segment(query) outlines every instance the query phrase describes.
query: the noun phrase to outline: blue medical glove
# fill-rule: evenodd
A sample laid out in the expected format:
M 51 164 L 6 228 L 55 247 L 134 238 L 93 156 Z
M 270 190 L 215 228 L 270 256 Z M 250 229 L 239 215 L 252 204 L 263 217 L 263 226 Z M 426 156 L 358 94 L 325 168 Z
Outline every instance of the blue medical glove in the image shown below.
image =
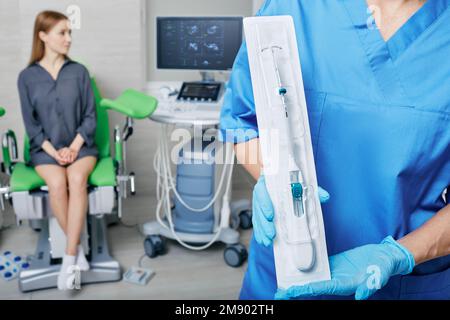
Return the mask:
M 415 265 L 414 257 L 408 250 L 389 236 L 382 241 L 381 244 L 374 244 L 362 246 L 330 257 L 331 280 L 327 281 L 323 281 L 301 286 L 294 286 L 284 290 L 279 289 L 275 296 L 275 299 L 284 299 L 326 295 L 332 295 L 349 296 L 355 294 L 355 300 L 363 300 L 367 299 L 377 291 L 386 285 L 390 277 L 396 275 L 403 275 L 411 273 Z
M 255 239 L 258 243 L 267 246 L 271 244 L 276 234 L 275 227 L 273 220 L 274 216 L 274 208 L 265 184 L 265 177 L 261 175 L 253 191 L 252 220 Z M 319 194 L 320 202 L 324 203 L 328 201 L 330 197 L 327 191 L 319 187 Z

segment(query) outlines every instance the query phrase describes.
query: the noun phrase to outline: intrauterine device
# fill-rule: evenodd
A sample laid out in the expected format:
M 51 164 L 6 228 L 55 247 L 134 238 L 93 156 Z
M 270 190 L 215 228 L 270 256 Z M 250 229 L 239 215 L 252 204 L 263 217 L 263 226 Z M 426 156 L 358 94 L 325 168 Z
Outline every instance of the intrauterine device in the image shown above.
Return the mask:
M 282 288 L 330 279 L 330 274 L 321 206 L 317 192 L 318 188 L 308 118 L 299 54 L 292 16 L 246 17 L 244 24 L 260 140 L 260 145 L 266 185 L 275 209 L 275 224 L 277 235 L 274 242 L 274 253 L 278 287 Z

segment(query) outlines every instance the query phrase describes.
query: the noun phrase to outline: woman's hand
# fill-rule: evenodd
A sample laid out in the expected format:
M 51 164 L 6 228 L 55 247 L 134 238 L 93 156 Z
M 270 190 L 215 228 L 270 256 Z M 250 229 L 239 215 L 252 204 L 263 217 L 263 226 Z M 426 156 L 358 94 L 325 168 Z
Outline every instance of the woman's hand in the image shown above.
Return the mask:
M 69 148 L 70 153 L 69 154 L 68 161 L 69 159 L 70 163 L 72 163 L 78 158 L 79 150 L 74 148 Z
M 84 140 L 80 134 L 77 134 L 77 135 L 74 140 L 69 147 L 64 148 L 60 150 L 59 151 L 61 155 L 67 162 L 67 164 L 71 164 L 78 158 L 79 152 L 84 144 Z
M 64 151 L 62 150 L 68 148 L 64 148 L 59 150 L 55 150 L 52 154 L 52 157 L 56 160 L 59 165 L 64 166 L 68 164 L 66 156 L 66 151 Z
M 79 151 L 73 148 L 69 148 L 65 147 L 57 151 L 57 154 L 55 158 L 58 162 L 61 165 L 65 165 L 73 163 L 77 158 L 78 156 Z

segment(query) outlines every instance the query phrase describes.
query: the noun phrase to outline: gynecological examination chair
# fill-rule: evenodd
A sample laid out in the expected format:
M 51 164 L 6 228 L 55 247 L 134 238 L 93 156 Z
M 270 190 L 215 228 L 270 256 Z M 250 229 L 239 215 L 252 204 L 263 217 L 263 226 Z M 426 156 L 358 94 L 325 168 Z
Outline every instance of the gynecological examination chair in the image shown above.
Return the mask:
M 154 112 L 157 106 L 157 99 L 131 89 L 126 90 L 115 100 L 102 99 L 93 77 L 91 81 L 95 97 L 97 116 L 97 124 L 95 140 L 99 152 L 98 161 L 88 180 L 88 188 L 89 200 L 87 219 L 81 241 L 92 269 L 81 273 L 81 284 L 114 281 L 120 280 L 122 273 L 119 263 L 110 256 L 107 241 L 107 223 L 112 217 L 121 218 L 122 214 L 122 199 L 127 197 L 129 191 L 135 194 L 134 179 L 134 174 L 127 173 L 124 157 L 124 149 L 126 142 L 133 132 L 133 119 L 146 119 Z M 39 225 L 40 233 L 35 254 L 30 257 L 29 268 L 21 271 L 18 279 L 20 291 L 24 292 L 47 288 L 56 287 L 61 260 L 64 255 L 66 241 L 65 236 L 56 219 L 52 214 L 48 197 L 48 190 L 44 182 L 32 167 L 25 164 L 29 159 L 29 142 L 25 136 L 24 155 L 25 163 L 10 161 L 8 156 L 4 164 L 10 174 L 9 186 L 2 188 L 2 192 L 7 199 L 12 199 L 13 208 L 18 220 L 31 220 L 33 225 Z M 114 132 L 114 158 L 110 152 L 108 109 L 123 114 L 126 118 L 126 125 L 121 129 L 116 125 Z

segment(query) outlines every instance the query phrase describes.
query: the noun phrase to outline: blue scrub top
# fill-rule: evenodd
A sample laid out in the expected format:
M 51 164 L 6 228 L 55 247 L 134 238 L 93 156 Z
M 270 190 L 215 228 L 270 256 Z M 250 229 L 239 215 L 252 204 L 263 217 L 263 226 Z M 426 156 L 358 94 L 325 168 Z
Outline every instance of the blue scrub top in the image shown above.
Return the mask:
M 389 234 L 398 239 L 418 228 L 446 205 L 443 195 L 444 190 L 450 186 L 450 58 L 450 0 L 429 0 L 386 43 L 375 25 L 364 0 L 315 1 L 297 0 L 267 0 L 258 15 L 292 15 L 294 20 L 302 68 L 316 166 L 319 184 L 331 193 L 331 201 L 322 206 L 329 256 L 370 243 L 378 243 Z M 244 43 L 237 57 L 228 87 L 221 116 L 221 139 L 238 143 L 258 137 L 258 130 L 246 47 Z M 393 277 L 386 286 L 374 295 L 374 299 L 400 299 L 450 298 L 450 255 L 417 266 L 411 275 Z M 276 289 L 276 282 L 272 247 L 266 248 L 259 245 L 252 239 L 248 266 L 241 293 L 242 299 L 272 299 Z

